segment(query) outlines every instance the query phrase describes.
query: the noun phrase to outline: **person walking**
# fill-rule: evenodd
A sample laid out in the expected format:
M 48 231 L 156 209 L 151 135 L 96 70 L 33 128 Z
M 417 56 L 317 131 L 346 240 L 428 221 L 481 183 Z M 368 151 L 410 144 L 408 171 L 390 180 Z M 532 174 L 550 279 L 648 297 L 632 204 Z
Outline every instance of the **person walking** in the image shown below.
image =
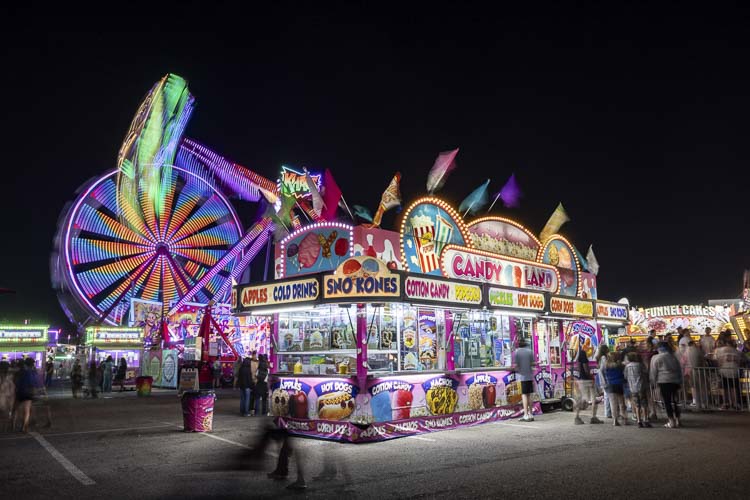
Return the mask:
M 257 376 L 259 365 L 259 359 L 257 353 L 257 351 L 253 350 L 250 357 L 251 369 L 250 369 L 252 380 L 253 390 L 251 393 L 250 406 L 251 414 L 255 415 L 255 401 L 256 393 L 255 386 L 257 382 Z
M 237 356 L 237 358 L 233 363 L 233 388 L 236 389 L 239 387 L 239 370 L 242 365 L 245 358 L 241 356 Z
M 722 409 L 734 408 L 738 410 L 742 410 L 742 404 L 739 374 L 741 359 L 740 353 L 736 348 L 732 340 L 727 341 L 723 339 L 718 342 L 718 346 L 715 351 L 715 358 L 719 368 L 719 372 L 722 382 L 724 397 L 724 402 Z
M 100 378 L 99 377 L 101 367 L 101 363 L 98 367 L 96 361 L 91 361 L 89 365 L 88 376 L 88 384 L 90 396 L 92 398 L 97 398 L 98 396 L 99 382 Z
M 102 391 L 105 393 L 111 393 L 112 389 L 113 368 L 114 364 L 112 356 L 111 355 L 106 358 L 103 364 L 102 373 Z
M 213 377 L 213 388 L 220 388 L 221 384 L 222 368 L 220 360 L 217 358 L 213 363 L 212 367 Z
M 605 365 L 604 375 L 605 383 L 604 387 L 610 401 L 610 405 L 614 421 L 613 426 L 620 426 L 619 419 L 622 418 L 624 426 L 628 424 L 624 398 L 624 367 L 621 361 L 621 353 L 615 352 L 610 355 L 608 360 Z
M 580 416 L 580 410 L 588 403 L 593 404 L 592 413 L 591 424 L 600 424 L 604 422 L 597 418 L 597 396 L 591 371 L 588 358 L 583 347 L 579 343 L 579 350 L 575 360 L 574 378 L 578 389 L 579 396 L 575 401 L 575 412 L 574 425 L 580 425 L 584 423 Z
M 32 403 L 40 386 L 40 381 L 36 369 L 34 360 L 31 358 L 25 358 L 16 389 L 16 406 L 17 410 L 16 414 L 20 413 L 22 418 L 22 432 L 26 433 L 28 432 L 31 413 L 31 409 Z
M 250 404 L 252 396 L 253 383 L 252 379 L 250 357 L 245 357 L 238 372 L 237 378 L 238 386 L 240 390 L 240 414 L 245 417 L 250 416 Z
M 627 362 L 624 369 L 625 380 L 629 388 L 632 410 L 639 428 L 648 427 L 652 427 L 647 418 L 647 389 L 646 372 L 640 359 L 639 355 L 635 352 L 630 352 L 627 356 Z
M 10 363 L 3 359 L 0 363 L 0 431 L 7 432 L 10 428 L 15 402 L 16 391 L 12 373 L 10 369 Z
M 532 369 L 534 356 L 532 351 L 528 348 L 526 339 L 521 338 L 518 342 L 518 348 L 516 349 L 513 369 L 516 373 L 516 380 L 520 382 L 521 387 L 523 410 L 523 416 L 520 420 L 526 422 L 534 422 L 533 411 L 531 404 L 531 396 L 534 392 L 534 385 Z
M 255 415 L 267 416 L 268 412 L 268 399 L 269 389 L 267 379 L 269 371 L 269 365 L 267 357 L 265 354 L 260 354 L 258 361 L 258 368 L 256 373 L 254 393 L 255 393 Z
M 83 383 L 83 377 L 81 364 L 79 359 L 76 357 L 71 373 L 71 387 L 72 393 L 74 398 L 78 399 Z
M 668 422 L 664 426 L 668 428 L 675 428 L 680 427 L 680 409 L 678 403 L 678 391 L 683 381 L 681 368 L 679 362 L 672 352 L 669 346 L 665 343 L 660 343 L 658 349 L 658 354 L 652 358 L 649 375 L 651 382 L 658 385 L 664 403 L 668 418 Z
M 600 388 L 604 395 L 603 397 L 605 416 L 607 418 L 612 418 L 611 407 L 610 400 L 606 391 L 604 390 L 606 381 L 605 380 L 605 374 L 606 366 L 609 356 L 609 349 L 607 345 L 601 344 L 598 349 L 595 358 L 598 367 L 597 378 Z
M 127 362 L 125 358 L 121 357 L 115 376 L 114 382 L 120 386 L 120 392 L 124 392 L 124 383 L 126 378 L 127 370 Z

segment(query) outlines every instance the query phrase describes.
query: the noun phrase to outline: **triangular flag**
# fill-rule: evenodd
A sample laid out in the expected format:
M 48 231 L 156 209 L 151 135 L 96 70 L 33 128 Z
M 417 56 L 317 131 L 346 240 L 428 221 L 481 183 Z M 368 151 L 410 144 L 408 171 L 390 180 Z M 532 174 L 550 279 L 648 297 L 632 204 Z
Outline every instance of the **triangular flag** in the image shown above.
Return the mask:
M 595 275 L 598 275 L 599 268 L 599 264 L 597 260 L 593 251 L 593 247 L 591 244 L 587 252 L 586 261 L 588 265 L 588 269 Z
M 468 196 L 461 203 L 459 207 L 459 211 L 465 217 L 467 213 L 475 213 L 488 203 L 488 186 L 490 181 L 488 178 L 482 185 L 477 188 Z
M 491 211 L 498 199 L 502 199 L 504 205 L 509 208 L 517 208 L 520 204 L 520 198 L 522 197 L 522 193 L 515 179 L 514 173 L 512 174 L 504 186 L 496 194 L 487 212 Z
M 372 220 L 373 222 L 373 227 L 379 227 L 381 223 L 382 217 L 385 211 L 400 205 L 401 203 L 400 188 L 399 190 L 401 175 L 398 171 L 394 176 L 386 189 L 381 196 L 381 200 L 375 215 Z
M 309 192 L 311 194 L 313 210 L 317 217 L 321 217 L 325 206 L 325 203 L 319 191 L 315 182 L 310 175 L 309 173 L 305 168 L 305 177 Z M 335 204 L 334 207 L 335 210 Z
M 329 169 L 327 167 L 324 172 L 323 181 L 323 185 L 326 187 L 322 198 L 324 203 L 324 209 L 322 215 L 323 220 L 333 220 L 336 214 L 336 210 L 342 197 L 342 193 L 335 181 Z
M 562 225 L 570 220 L 570 219 L 564 209 L 562 203 L 559 203 L 555 210 L 540 233 L 540 240 L 543 242 L 552 235 L 558 232 Z
M 456 167 L 455 158 L 459 150 L 458 148 L 454 150 L 440 153 L 436 159 L 428 175 L 426 186 L 428 193 L 432 194 L 444 185 L 448 174 Z
M 355 215 L 364 220 L 372 223 L 373 218 L 369 210 L 365 207 L 358 205 L 353 205 L 352 207 Z

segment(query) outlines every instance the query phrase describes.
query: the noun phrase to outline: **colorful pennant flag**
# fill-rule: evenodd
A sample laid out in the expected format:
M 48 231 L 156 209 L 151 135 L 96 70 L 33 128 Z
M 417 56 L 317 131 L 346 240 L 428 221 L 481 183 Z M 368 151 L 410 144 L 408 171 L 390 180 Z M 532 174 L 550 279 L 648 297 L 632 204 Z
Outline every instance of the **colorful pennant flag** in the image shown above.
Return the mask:
M 323 181 L 324 191 L 322 199 L 325 207 L 322 214 L 322 219 L 329 221 L 335 219 L 336 210 L 342 197 L 342 192 L 336 183 L 329 169 L 327 167 L 324 172 Z
M 588 268 L 594 275 L 598 275 L 599 268 L 599 264 L 597 260 L 593 251 L 593 247 L 591 244 L 586 255 L 586 261 Z
M 372 223 L 373 219 L 372 215 L 368 208 L 358 205 L 353 205 L 352 207 L 355 215 L 364 220 Z
M 311 195 L 313 210 L 317 218 L 319 218 L 322 216 L 325 205 L 325 203 L 319 191 L 315 182 L 312 178 L 306 168 L 305 170 L 305 179 L 309 190 Z M 334 209 L 335 211 L 335 204 Z
M 459 207 L 459 212 L 463 213 L 464 218 L 469 213 L 474 214 L 484 206 L 485 206 L 488 201 L 488 186 L 490 181 L 488 178 L 482 185 L 477 188 L 468 196 L 461 203 Z
M 564 209 L 562 203 L 559 203 L 555 210 L 540 233 L 540 240 L 543 242 L 552 235 L 558 232 L 562 225 L 569 221 L 570 219 Z
M 504 205 L 509 208 L 516 208 L 520 206 L 520 198 L 522 197 L 522 193 L 513 173 L 504 186 L 496 194 L 493 201 L 487 212 L 491 211 L 494 205 L 498 199 L 502 199 Z
M 426 186 L 427 192 L 431 194 L 438 190 L 444 185 L 448 174 L 456 167 L 455 158 L 459 150 L 458 147 L 457 149 L 440 153 L 434 163 L 428 175 Z
M 397 172 L 392 179 L 389 185 L 383 193 L 381 197 L 381 200 L 375 215 L 373 218 L 373 227 L 379 227 L 381 223 L 382 217 L 385 211 L 400 205 L 401 203 L 400 188 L 399 190 L 401 176 L 400 172 Z

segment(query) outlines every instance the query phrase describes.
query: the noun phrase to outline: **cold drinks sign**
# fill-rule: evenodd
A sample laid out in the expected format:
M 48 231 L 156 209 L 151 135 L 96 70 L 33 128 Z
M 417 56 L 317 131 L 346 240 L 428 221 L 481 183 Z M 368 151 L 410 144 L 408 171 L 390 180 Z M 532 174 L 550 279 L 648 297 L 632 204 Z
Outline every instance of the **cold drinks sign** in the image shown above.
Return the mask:
M 477 250 L 453 245 L 449 245 L 443 251 L 441 257 L 442 272 L 447 278 L 465 279 L 497 285 L 528 289 L 553 293 L 558 292 L 559 282 L 558 271 L 552 266 L 540 263 L 534 263 L 508 257 L 502 257 Z

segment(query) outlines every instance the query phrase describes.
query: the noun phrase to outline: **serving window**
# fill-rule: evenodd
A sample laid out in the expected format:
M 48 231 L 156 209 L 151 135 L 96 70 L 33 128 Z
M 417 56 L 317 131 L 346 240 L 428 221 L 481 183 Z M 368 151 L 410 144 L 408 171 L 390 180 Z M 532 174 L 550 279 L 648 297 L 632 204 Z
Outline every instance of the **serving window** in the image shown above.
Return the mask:
M 535 352 L 536 362 L 540 365 L 561 365 L 560 323 L 558 320 L 550 319 L 548 320 L 539 320 L 536 324 L 536 328 L 534 334 L 536 342 L 536 354 Z
M 389 303 L 375 305 L 371 304 L 366 305 L 367 334 L 365 339 L 368 347 L 368 366 L 370 372 L 389 372 L 398 371 L 401 364 L 399 347 L 400 343 L 400 334 L 402 323 L 402 310 L 401 304 Z
M 510 318 L 506 315 L 481 311 L 470 311 L 455 314 L 454 319 L 454 364 L 456 369 L 466 369 L 492 367 L 509 367 L 512 363 L 512 356 L 510 330 Z
M 282 373 L 325 374 L 356 374 L 356 305 L 324 305 L 310 310 L 278 313 L 278 371 Z

